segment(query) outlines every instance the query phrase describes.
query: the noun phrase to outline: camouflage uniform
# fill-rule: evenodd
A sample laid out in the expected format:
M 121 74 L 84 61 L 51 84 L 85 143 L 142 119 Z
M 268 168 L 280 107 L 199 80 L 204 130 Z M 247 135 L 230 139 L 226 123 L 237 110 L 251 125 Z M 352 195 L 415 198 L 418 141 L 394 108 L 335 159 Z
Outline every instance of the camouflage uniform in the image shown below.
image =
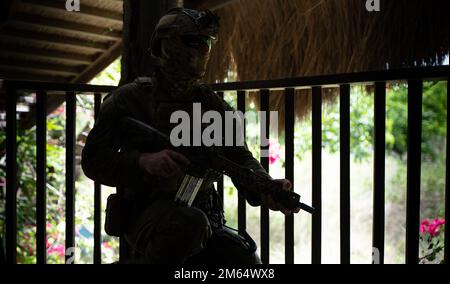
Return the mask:
M 150 78 L 140 78 L 129 84 L 120 87 L 106 97 L 102 105 L 98 119 L 88 137 L 82 156 L 82 167 L 87 176 L 105 185 L 117 187 L 121 205 L 121 211 L 112 222 L 121 224 L 120 236 L 126 239 L 131 248 L 131 262 L 162 263 L 227 263 L 231 264 L 244 263 L 260 263 L 253 240 L 244 232 L 239 235 L 224 227 L 223 208 L 211 178 L 201 189 L 192 207 L 180 206 L 172 201 L 182 180 L 177 178 L 165 178 L 149 175 L 138 164 L 139 153 L 152 152 L 152 145 L 143 145 L 134 149 L 125 147 L 117 126 L 122 117 L 128 116 L 153 126 L 169 135 L 173 125 L 169 122 L 170 115 L 177 110 L 183 110 L 191 114 L 193 102 L 201 103 L 202 111 L 214 110 L 222 113 L 232 109 L 226 102 L 206 86 L 197 82 L 203 76 L 207 61 L 194 60 L 199 68 L 189 68 L 190 61 L 195 55 L 185 57 L 177 52 L 196 52 L 196 39 L 182 39 L 178 36 L 170 36 L 164 41 L 165 35 L 154 34 L 152 41 L 152 53 L 160 62 L 160 69 Z M 223 152 L 229 159 L 269 177 L 245 146 L 222 147 Z M 204 17 L 213 17 L 209 12 L 201 14 L 193 10 L 180 9 L 169 12 L 170 19 L 163 17 L 156 31 L 161 30 L 164 25 L 176 25 L 183 27 L 187 25 L 186 21 L 200 14 Z M 237 182 L 233 181 L 241 194 L 254 206 L 262 205 L 260 197 L 246 191 Z M 197 34 L 207 35 L 217 31 L 198 29 Z M 184 60 L 184 68 L 173 68 L 173 64 L 179 64 Z M 182 40 L 193 40 L 187 43 Z M 201 25 L 202 18 L 198 17 Z

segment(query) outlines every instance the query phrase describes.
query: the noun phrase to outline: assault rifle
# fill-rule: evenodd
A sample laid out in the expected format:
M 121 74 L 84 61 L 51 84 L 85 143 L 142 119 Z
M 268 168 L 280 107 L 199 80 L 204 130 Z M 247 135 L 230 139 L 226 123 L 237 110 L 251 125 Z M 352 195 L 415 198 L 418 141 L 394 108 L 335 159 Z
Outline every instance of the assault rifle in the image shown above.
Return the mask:
M 299 208 L 312 214 L 314 212 L 314 208 L 300 202 L 300 196 L 292 191 L 287 191 L 282 189 L 282 184 L 273 180 L 260 176 L 251 169 L 242 166 L 234 162 L 227 158 L 213 147 L 175 147 L 171 145 L 169 137 L 151 126 L 130 117 L 126 117 L 121 120 L 120 125 L 124 143 L 135 148 L 140 148 L 148 146 L 154 151 L 169 149 L 182 153 L 191 161 L 191 163 L 176 195 L 175 201 L 191 206 L 204 180 L 209 176 L 216 174 L 224 174 L 237 181 L 247 189 L 259 193 L 270 194 L 274 200 L 290 210 Z

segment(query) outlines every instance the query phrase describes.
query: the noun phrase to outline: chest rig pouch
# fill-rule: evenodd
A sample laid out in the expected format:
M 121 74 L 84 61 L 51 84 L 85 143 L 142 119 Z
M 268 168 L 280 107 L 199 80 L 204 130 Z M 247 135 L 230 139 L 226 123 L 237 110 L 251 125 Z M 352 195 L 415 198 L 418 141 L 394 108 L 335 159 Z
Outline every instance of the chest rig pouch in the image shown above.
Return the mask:
M 204 98 L 213 94 L 206 93 L 204 88 L 199 87 L 195 87 L 187 93 L 176 97 L 169 97 L 169 93 L 155 92 L 153 98 L 153 105 L 152 118 L 153 124 L 156 128 L 170 137 L 172 130 L 176 134 L 180 132 L 188 137 L 180 137 L 183 142 L 182 152 L 191 160 L 191 164 L 186 171 L 186 175 L 181 179 L 178 180 L 176 188 L 171 188 L 174 201 L 183 206 L 193 206 L 197 207 L 205 212 L 213 226 L 220 226 L 223 222 L 223 215 L 222 204 L 218 204 L 215 196 L 217 193 L 214 188 L 213 183 L 221 177 L 221 173 L 216 172 L 208 168 L 209 161 L 207 156 L 203 151 L 202 143 L 196 144 L 201 137 L 204 129 L 209 125 L 202 123 L 202 119 L 204 112 L 213 109 Z M 176 120 L 172 116 L 178 112 L 179 115 L 175 115 Z M 193 141 L 197 138 L 197 142 Z
M 117 187 L 115 193 L 108 196 L 105 212 L 106 213 L 104 229 L 107 234 L 111 236 L 120 237 L 123 235 L 127 228 L 129 221 L 130 213 L 132 210 L 133 204 L 131 200 L 125 196 L 125 188 Z M 138 94 L 135 92 L 141 92 L 143 88 L 152 88 L 152 81 L 150 77 L 137 78 L 132 84 L 125 85 L 122 87 L 124 92 L 128 95 L 134 94 L 141 97 L 143 94 Z M 111 93 L 103 100 L 110 99 Z M 144 110 L 143 114 L 149 116 Z
M 209 170 L 204 167 L 208 163 L 204 154 L 200 150 L 201 142 L 194 140 L 201 140 L 203 129 L 208 125 L 202 124 L 202 117 L 204 112 L 209 110 L 209 106 L 205 105 L 202 100 L 203 92 L 202 88 L 195 88 L 183 95 L 175 97 L 170 97 L 170 95 L 162 92 L 154 92 L 152 100 L 152 120 L 153 126 L 165 134 L 169 137 L 173 134 L 177 135 L 176 139 L 182 140 L 180 150 L 192 161 L 191 166 L 187 169 L 187 173 L 184 178 L 178 180 L 176 187 L 169 189 L 177 202 L 184 205 L 191 206 L 197 194 L 212 186 L 212 183 L 220 177 L 219 173 Z

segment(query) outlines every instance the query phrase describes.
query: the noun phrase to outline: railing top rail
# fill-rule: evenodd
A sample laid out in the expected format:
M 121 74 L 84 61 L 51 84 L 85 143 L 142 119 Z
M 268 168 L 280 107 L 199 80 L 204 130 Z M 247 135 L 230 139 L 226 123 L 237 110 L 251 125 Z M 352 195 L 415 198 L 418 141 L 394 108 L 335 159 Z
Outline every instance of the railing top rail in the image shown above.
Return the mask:
M 6 89 L 11 88 L 17 90 L 22 90 L 35 91 L 39 90 L 50 91 L 78 92 L 102 93 L 106 93 L 110 92 L 116 88 L 116 86 L 96 85 L 84 84 L 62 83 L 46 82 L 30 81 L 8 80 L 0 80 L 0 89 Z
M 429 80 L 447 80 L 449 72 L 449 65 L 444 66 L 422 67 L 376 71 L 353 73 L 290 78 L 270 80 L 248 81 L 241 82 L 219 83 L 209 85 L 213 90 L 218 91 L 250 90 L 271 89 L 296 88 L 320 86 L 328 86 L 344 84 L 360 84 L 384 81 L 393 81 L 417 79 Z M 114 86 L 97 85 L 64 83 L 42 82 L 32 81 L 6 80 L 0 80 L 0 89 L 12 88 L 18 90 L 28 90 L 33 91 L 40 90 L 53 91 L 107 93 L 118 87 Z
M 359 84 L 386 81 L 393 81 L 419 79 L 447 80 L 449 72 L 449 65 L 444 66 L 422 67 L 401 69 L 364 72 L 357 73 L 339 74 L 305 77 L 288 78 L 284 79 L 268 80 L 254 81 L 236 82 L 212 84 L 210 85 L 213 90 L 218 91 L 249 90 L 272 89 L 295 88 L 321 86 L 328 86 L 344 84 Z

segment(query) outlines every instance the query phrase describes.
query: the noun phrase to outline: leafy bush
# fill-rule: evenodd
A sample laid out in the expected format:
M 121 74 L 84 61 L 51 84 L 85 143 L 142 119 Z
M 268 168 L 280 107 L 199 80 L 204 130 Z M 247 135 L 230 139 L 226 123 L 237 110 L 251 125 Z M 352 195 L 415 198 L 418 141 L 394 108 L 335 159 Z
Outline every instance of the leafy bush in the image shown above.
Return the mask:
M 447 105 L 447 82 L 425 82 L 423 92 L 422 148 L 422 154 L 425 160 L 433 161 L 442 154 L 440 145 L 445 144 Z M 361 161 L 370 156 L 373 149 L 374 115 L 374 103 L 373 96 L 364 86 L 353 86 L 350 98 L 351 113 L 350 122 L 351 152 L 355 160 Z M 408 93 L 407 85 L 402 83 L 388 85 L 386 100 L 386 146 L 388 153 L 403 156 L 407 153 L 408 117 L 407 105 Z M 322 138 L 324 147 L 333 153 L 339 152 L 339 103 L 324 106 L 322 122 L 323 126 Z M 311 149 L 311 142 L 301 146 L 306 149 Z M 306 127 L 310 127 L 307 122 Z

